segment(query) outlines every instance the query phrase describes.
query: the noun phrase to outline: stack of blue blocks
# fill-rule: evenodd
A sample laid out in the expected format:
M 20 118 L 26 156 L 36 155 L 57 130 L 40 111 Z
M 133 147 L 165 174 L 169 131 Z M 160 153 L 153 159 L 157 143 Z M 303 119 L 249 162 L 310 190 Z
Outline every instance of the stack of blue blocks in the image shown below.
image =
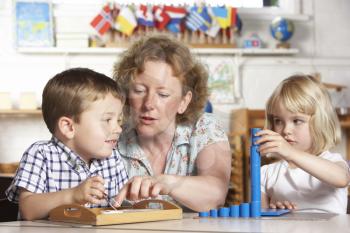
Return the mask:
M 251 131 L 250 161 L 251 190 L 251 203 L 242 203 L 239 205 L 232 205 L 228 208 L 229 207 L 223 207 L 218 209 L 212 209 L 206 212 L 199 212 L 199 217 L 210 217 L 214 218 L 221 217 L 228 217 L 237 218 L 242 217 L 244 218 L 253 217 L 255 218 L 263 216 L 278 216 L 285 213 L 289 213 L 289 210 L 277 210 L 267 209 L 262 211 L 261 206 L 260 176 L 260 172 L 261 160 L 259 150 L 259 146 L 254 144 L 260 137 L 254 135 L 262 129 L 258 128 L 252 128 Z
M 222 207 L 218 209 L 212 209 L 209 211 L 203 212 L 199 212 L 199 217 L 209 217 L 213 218 L 224 217 L 230 217 L 235 218 L 244 217 L 248 218 L 249 217 L 254 217 L 256 216 L 251 216 L 251 209 L 250 211 L 251 205 L 248 203 L 242 203 L 239 205 L 232 205 L 229 207 Z

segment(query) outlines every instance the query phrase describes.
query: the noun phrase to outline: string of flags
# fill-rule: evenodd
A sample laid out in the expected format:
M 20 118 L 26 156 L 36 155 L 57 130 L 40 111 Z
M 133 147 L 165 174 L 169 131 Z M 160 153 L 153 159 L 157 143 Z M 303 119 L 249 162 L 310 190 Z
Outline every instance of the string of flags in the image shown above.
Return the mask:
M 114 29 L 127 36 L 131 36 L 136 28 L 153 28 L 159 30 L 167 30 L 173 33 L 181 33 L 187 30 L 194 32 L 202 32 L 213 38 L 216 37 L 220 30 L 229 29 L 233 29 L 236 31 L 241 31 L 242 23 L 236 8 L 225 6 L 218 6 L 214 7 L 208 6 L 179 6 L 157 5 L 119 5 L 115 3 L 107 3 L 95 18 L 91 21 L 90 25 L 102 36 L 107 32 Z

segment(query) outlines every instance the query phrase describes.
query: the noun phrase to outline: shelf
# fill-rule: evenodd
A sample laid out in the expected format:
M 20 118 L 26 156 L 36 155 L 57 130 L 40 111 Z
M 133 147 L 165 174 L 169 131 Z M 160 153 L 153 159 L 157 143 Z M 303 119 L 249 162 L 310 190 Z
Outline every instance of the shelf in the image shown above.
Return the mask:
M 38 109 L 28 110 L 10 109 L 12 110 L 0 110 L 0 116 L 41 116 L 42 114 L 41 110 Z
M 306 22 L 312 19 L 311 15 L 296 13 L 287 12 L 275 7 L 269 7 L 265 8 L 238 8 L 238 12 L 243 21 L 245 20 L 260 21 L 267 21 L 271 22 L 274 18 L 278 17 L 282 17 L 293 21 Z
M 237 54 L 238 55 L 292 55 L 296 54 L 300 51 L 296 48 L 288 49 L 272 49 L 268 48 L 254 49 L 230 48 L 193 48 L 192 51 L 197 54 L 204 54 L 233 55 Z M 27 48 L 18 48 L 17 51 L 24 54 L 109 54 L 114 55 L 122 53 L 126 48 L 57 48 L 53 47 L 47 48 L 35 48 L 29 47 Z

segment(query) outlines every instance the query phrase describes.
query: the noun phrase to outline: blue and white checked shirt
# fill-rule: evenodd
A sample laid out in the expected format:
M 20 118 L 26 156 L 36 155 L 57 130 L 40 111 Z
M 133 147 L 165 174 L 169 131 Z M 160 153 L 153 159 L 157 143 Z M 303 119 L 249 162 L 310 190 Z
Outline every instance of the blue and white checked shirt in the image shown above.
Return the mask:
M 18 202 L 19 196 L 19 189 L 22 188 L 34 193 L 43 193 L 54 192 L 74 187 L 78 185 L 85 180 L 90 177 L 98 175 L 102 177 L 105 181 L 105 188 L 109 197 L 114 197 L 127 181 L 128 176 L 120 156 L 116 150 L 113 150 L 112 155 L 105 159 L 96 159 L 92 160 L 90 167 L 75 153 L 56 138 L 52 137 L 51 141 L 40 141 L 33 144 L 29 147 L 23 155 L 13 181 L 9 188 L 6 191 L 7 198 L 11 201 Z M 109 205 L 107 202 L 101 205 L 86 205 L 89 207 L 105 207 Z

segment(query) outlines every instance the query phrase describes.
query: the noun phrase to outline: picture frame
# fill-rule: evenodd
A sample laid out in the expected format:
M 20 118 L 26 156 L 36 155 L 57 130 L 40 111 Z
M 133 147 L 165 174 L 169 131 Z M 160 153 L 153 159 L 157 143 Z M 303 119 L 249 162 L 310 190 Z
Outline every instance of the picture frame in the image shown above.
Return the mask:
M 17 0 L 14 2 L 15 32 L 15 38 L 16 36 L 15 45 L 17 47 L 54 47 L 53 17 L 52 10 L 52 5 L 51 1 L 47 0 Z
M 236 104 L 239 98 L 238 82 L 233 65 L 232 66 L 233 62 L 231 58 L 207 57 L 209 58 L 202 58 L 203 64 L 205 64 L 208 71 L 208 87 L 210 95 L 209 99 L 211 103 L 216 104 Z

